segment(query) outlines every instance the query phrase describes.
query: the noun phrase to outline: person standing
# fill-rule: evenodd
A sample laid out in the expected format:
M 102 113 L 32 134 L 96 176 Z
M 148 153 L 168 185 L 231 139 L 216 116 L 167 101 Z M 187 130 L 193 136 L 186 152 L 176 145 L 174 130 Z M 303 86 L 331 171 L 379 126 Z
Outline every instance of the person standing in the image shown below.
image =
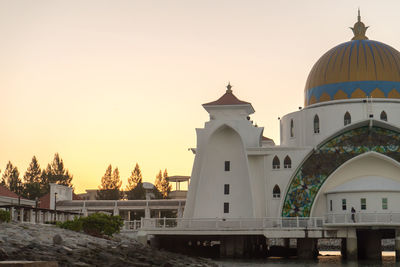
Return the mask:
M 355 217 L 356 209 L 355 211 L 354 207 L 352 207 L 351 212 L 351 218 L 353 222 L 354 224 L 355 222 Z

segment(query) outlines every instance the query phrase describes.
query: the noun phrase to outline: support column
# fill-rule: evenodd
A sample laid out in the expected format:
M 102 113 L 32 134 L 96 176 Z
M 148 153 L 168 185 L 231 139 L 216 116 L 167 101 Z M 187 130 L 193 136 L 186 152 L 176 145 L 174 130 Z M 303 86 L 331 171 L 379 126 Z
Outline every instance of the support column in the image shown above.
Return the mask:
M 30 223 L 35 223 L 35 213 L 33 209 L 30 209 L 29 212 L 29 219 Z
M 382 256 L 381 235 L 381 233 L 377 230 L 359 230 L 357 233 L 358 258 L 361 259 L 377 260 L 381 260 Z
M 22 208 L 19 209 L 20 216 L 19 220 L 20 218 L 20 222 L 23 222 L 24 220 L 24 209 Z
M 180 205 L 178 208 L 177 214 L 177 218 L 182 218 L 183 216 L 183 209 Z
M 151 216 L 150 208 L 148 207 L 146 207 L 145 210 L 145 218 L 150 218 Z
M 15 218 L 15 211 L 14 207 L 11 207 L 9 211 L 10 211 L 10 218 L 11 216 L 10 220 L 13 221 Z
M 131 211 L 127 211 L 127 221 L 130 221 L 131 219 Z
M 230 258 L 232 258 L 233 257 L 235 252 L 234 239 L 232 237 L 228 236 L 224 238 L 224 250 L 225 257 Z M 221 244 L 222 246 L 222 241 Z
M 290 247 L 290 238 L 284 238 L 283 241 L 284 241 L 284 245 L 283 246 L 287 249 L 291 248 Z
M 396 229 L 395 232 L 395 257 L 397 262 L 399 262 L 400 260 L 400 229 Z
M 342 238 L 341 241 L 341 255 L 342 259 L 347 259 L 347 249 L 346 242 L 346 238 Z
M 298 238 L 297 241 L 297 257 L 300 259 L 313 259 L 317 258 L 318 254 L 317 243 L 318 243 L 318 239 L 310 238 Z
M 84 217 L 87 217 L 88 216 L 88 212 L 86 207 L 82 208 L 82 213 Z
M 40 211 L 37 211 L 37 223 L 42 223 L 43 222 L 43 218 L 42 211 L 38 210 Z
M 242 258 L 244 255 L 244 237 L 242 236 L 236 236 L 238 237 L 234 237 L 235 242 L 234 243 L 234 256 L 240 258 Z
M 357 260 L 358 256 L 357 236 L 356 230 L 357 229 L 349 229 L 347 230 L 346 247 L 346 258 L 349 260 Z

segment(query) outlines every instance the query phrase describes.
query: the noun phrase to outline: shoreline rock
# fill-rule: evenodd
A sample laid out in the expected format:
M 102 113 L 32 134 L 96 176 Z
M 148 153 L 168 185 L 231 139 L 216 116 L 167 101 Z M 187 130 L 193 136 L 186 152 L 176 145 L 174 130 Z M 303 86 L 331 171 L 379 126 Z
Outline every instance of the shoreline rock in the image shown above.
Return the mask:
M 109 240 L 90 236 L 83 233 L 79 233 L 59 228 L 53 225 L 23 224 L 12 222 L 12 223 L 0 223 L 0 260 L 20 260 L 43 261 L 58 261 L 59 266 L 171 266 L 216 266 L 218 265 L 207 259 L 190 257 L 183 255 L 155 249 L 141 244 L 131 237 L 120 234 Z

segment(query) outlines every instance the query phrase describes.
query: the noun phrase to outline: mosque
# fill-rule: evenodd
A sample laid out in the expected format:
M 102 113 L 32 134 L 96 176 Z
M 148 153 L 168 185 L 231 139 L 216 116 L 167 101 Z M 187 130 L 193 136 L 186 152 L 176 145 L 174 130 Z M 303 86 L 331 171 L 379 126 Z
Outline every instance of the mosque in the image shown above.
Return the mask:
M 219 99 L 202 105 L 209 114 L 209 118 L 204 127 L 196 129 L 197 145 L 193 150 L 195 157 L 184 214 L 186 219 L 205 218 L 255 218 L 278 217 L 322 217 L 328 220 L 342 219 L 343 224 L 361 222 L 363 215 L 374 214 L 377 219 L 400 215 L 400 52 L 383 42 L 369 40 L 366 34 L 367 29 L 358 12 L 358 20 L 352 29 L 354 36 L 351 40 L 338 45 L 327 51 L 314 65 L 309 74 L 304 91 L 304 108 L 286 115 L 280 119 L 280 145 L 276 145 L 273 140 L 263 136 L 264 128 L 253 124 L 250 117 L 255 111 L 251 103 L 243 101 L 235 96 L 229 83 L 225 93 Z

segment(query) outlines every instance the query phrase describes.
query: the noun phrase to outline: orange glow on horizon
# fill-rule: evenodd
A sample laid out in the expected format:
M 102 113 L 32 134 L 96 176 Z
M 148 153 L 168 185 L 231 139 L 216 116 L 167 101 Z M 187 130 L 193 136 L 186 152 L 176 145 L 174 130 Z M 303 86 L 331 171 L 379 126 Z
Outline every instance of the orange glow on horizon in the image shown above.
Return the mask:
M 264 135 L 273 139 L 279 145 L 279 124 L 277 118 L 296 110 L 304 103 L 303 92 L 308 73 L 318 58 L 335 45 L 351 40 L 353 34 L 348 28 L 357 20 L 357 8 L 361 5 L 361 15 L 366 25 L 371 25 L 367 33 L 368 38 L 381 41 L 399 50 L 400 40 L 397 32 L 400 1 L 338 1 L 328 2 L 316 1 L 214 1 L 208 0 L 195 2 L 178 0 L 156 1 L 94 1 L 41 0 L 35 1 L 12 0 L 0 2 L 0 57 L 3 61 L 0 65 L 0 168 L 3 172 L 8 160 L 18 167 L 22 178 L 34 154 L 44 169 L 57 151 L 74 177 L 73 183 L 78 193 L 97 188 L 108 165 L 119 168 L 124 188 L 127 180 L 136 163 L 140 165 L 145 181 L 153 183 L 158 170 L 167 168 L 169 175 L 190 175 L 194 156 L 187 148 L 196 146 L 195 128 L 202 128 L 209 115 L 200 104 L 216 100 L 224 93 L 227 82 L 231 81 L 233 93 L 243 101 L 251 102 L 256 112 L 251 119 L 264 129 Z

